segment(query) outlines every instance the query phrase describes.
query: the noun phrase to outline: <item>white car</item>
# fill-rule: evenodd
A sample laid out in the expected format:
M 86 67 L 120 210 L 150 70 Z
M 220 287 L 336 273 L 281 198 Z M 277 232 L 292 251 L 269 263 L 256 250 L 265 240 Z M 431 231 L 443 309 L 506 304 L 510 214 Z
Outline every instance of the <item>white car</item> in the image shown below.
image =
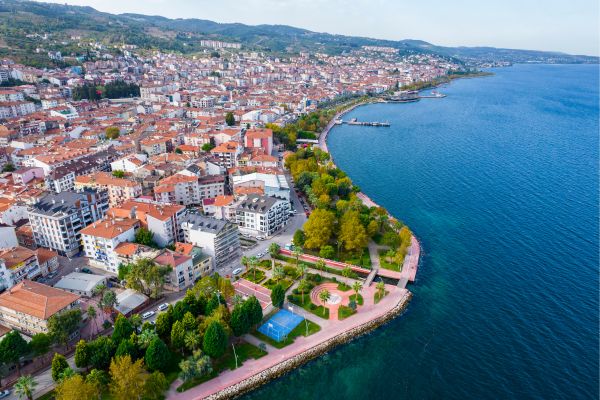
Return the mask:
M 157 309 L 159 310 L 157 311 L 163 311 L 167 309 L 169 305 L 168 303 L 164 303 L 160 305 L 159 305 Z
M 233 270 L 232 274 L 235 276 L 239 275 L 242 271 L 242 268 L 238 268 L 234 270 Z
M 8 397 L 10 394 L 11 393 L 10 390 L 5 390 L 0 392 L 0 399 Z
M 150 311 L 143 313 L 142 316 L 143 319 L 147 319 L 153 316 L 154 314 L 155 316 L 155 312 L 153 311 Z

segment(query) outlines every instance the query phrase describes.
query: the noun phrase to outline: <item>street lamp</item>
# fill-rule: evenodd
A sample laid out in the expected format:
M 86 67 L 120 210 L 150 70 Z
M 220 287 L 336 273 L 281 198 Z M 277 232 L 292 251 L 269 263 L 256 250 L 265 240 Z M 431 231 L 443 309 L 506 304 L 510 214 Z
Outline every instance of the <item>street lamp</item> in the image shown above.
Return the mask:
M 308 337 L 308 325 L 306 317 L 303 316 L 304 322 L 305 322 L 306 330 L 306 337 Z M 294 310 L 292 305 L 289 305 L 288 308 L 292 314 L 294 314 Z
M 238 367 L 238 358 L 236 353 L 234 344 L 232 342 L 232 346 L 234 354 L 236 365 L 236 370 Z

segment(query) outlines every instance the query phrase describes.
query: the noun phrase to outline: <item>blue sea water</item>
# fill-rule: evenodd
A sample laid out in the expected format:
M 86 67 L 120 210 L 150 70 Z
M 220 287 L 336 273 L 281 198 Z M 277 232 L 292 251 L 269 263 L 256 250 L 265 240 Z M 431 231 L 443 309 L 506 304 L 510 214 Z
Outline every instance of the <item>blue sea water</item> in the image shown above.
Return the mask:
M 443 99 L 431 99 L 409 104 L 377 104 L 358 108 L 344 117 L 392 122 L 390 128 L 343 126 L 332 129 L 328 145 L 337 164 L 373 199 L 411 227 L 423 244 L 424 254 L 416 283 L 408 288 L 415 294 L 406 314 L 372 333 L 345 345 L 246 396 L 253 399 L 598 399 L 599 215 L 598 175 L 599 157 L 599 65 L 520 65 L 496 70 L 493 77 L 460 80 L 438 90 L 449 96 Z

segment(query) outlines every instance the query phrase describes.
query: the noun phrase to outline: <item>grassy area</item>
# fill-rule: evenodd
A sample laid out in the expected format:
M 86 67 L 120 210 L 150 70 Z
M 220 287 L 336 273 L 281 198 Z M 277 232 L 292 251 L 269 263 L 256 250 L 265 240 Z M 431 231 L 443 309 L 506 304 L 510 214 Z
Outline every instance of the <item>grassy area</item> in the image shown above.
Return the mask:
M 203 377 L 187 381 L 177 388 L 177 392 L 183 392 L 198 385 L 216 377 L 222 372 L 226 370 L 232 370 L 236 369 L 236 361 L 233 349 L 230 345 L 224 355 L 217 359 L 213 360 L 213 370 L 210 374 Z M 251 359 L 257 359 L 262 357 L 268 353 L 255 346 L 246 342 L 244 342 L 235 346 L 235 354 L 237 354 L 237 361 L 238 367 L 242 366 L 244 361 Z
M 395 263 L 390 263 L 385 255 L 387 255 L 386 254 L 388 250 L 384 250 L 382 249 L 378 251 L 379 254 L 380 266 L 385 269 L 401 272 L 403 262 L 399 265 Z
M 329 309 L 321 305 L 317 305 L 313 303 L 310 299 L 310 294 L 305 292 L 304 296 L 294 294 L 288 295 L 287 299 L 292 303 L 299 306 L 308 311 L 321 318 L 325 319 L 329 319 Z
M 252 268 L 248 270 L 241 276 L 245 279 L 250 281 L 254 283 L 259 283 L 264 280 L 266 276 L 265 272 L 261 269 L 257 268 Z
M 252 332 L 251 334 L 260 340 L 278 349 L 285 347 L 293 343 L 298 336 L 304 336 L 309 336 L 321 330 L 321 327 L 317 324 L 307 319 L 306 322 L 302 322 L 291 331 L 288 335 L 283 341 L 279 342 L 257 331 Z M 307 334 L 307 323 L 308 325 L 308 335 Z
M 272 268 L 272 263 L 270 259 L 264 259 L 259 262 L 258 265 L 259 266 L 262 268 L 269 270 Z
M 262 284 L 265 287 L 271 290 L 272 290 L 274 286 L 278 283 L 280 283 L 286 291 L 293 283 L 293 281 L 289 279 L 283 279 L 278 282 L 271 278 Z
M 354 310 L 350 307 L 349 306 L 341 305 L 338 310 L 338 320 L 342 320 L 349 317 L 357 312 Z
M 351 290 L 351 287 L 347 284 L 344 282 L 339 282 L 337 288 L 338 290 L 346 292 L 345 291 Z
M 355 302 L 359 305 L 363 305 L 364 301 L 363 297 L 359 292 L 358 297 L 358 299 L 356 300 L 355 299 L 356 297 L 356 295 L 354 294 L 350 296 L 349 300 L 352 301 L 354 300 L 357 301 Z
M 385 291 L 383 294 L 383 296 L 381 296 L 379 291 L 377 291 L 374 295 L 374 303 L 376 304 L 384 297 L 389 294 L 389 291 Z
M 358 253 L 342 251 L 341 250 L 339 260 L 346 263 L 364 267 L 364 268 L 371 269 L 371 261 L 368 247 L 365 247 L 362 252 L 363 253 Z

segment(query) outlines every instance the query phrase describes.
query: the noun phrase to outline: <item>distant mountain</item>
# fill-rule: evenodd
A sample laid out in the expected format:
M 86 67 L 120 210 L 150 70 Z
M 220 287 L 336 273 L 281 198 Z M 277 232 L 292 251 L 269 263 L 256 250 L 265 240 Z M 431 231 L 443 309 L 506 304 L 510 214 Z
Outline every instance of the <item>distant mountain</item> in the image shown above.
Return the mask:
M 129 13 L 117 15 L 98 11 L 91 7 L 85 7 L 17 0 L 0 0 L 0 56 L 12 56 L 33 64 L 39 59 L 47 60 L 46 54 L 35 52 L 40 46 L 44 51 L 60 51 L 66 54 L 82 52 L 70 39 L 74 36 L 91 39 L 107 44 L 132 44 L 144 48 L 155 48 L 163 50 L 190 53 L 200 51 L 199 39 L 213 39 L 241 43 L 245 49 L 281 53 L 296 53 L 302 51 L 338 54 L 358 49 L 363 45 L 395 47 L 403 54 L 431 53 L 459 59 L 468 63 L 497 62 L 548 62 L 567 63 L 598 62 L 598 57 L 576 56 L 559 53 L 522 50 L 500 49 L 489 47 L 444 47 L 418 40 L 407 40 L 393 41 L 313 32 L 305 29 L 282 25 L 262 25 L 252 26 L 239 23 L 221 23 L 200 19 L 171 19 L 163 17 Z M 47 33 L 52 35 L 40 42 L 39 35 Z

